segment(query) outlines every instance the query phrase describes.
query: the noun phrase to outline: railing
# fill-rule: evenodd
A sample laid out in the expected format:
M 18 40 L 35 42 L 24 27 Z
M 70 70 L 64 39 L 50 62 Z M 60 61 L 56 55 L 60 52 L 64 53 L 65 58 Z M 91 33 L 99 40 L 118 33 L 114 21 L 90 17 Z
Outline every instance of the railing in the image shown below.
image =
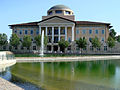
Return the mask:
M 15 58 L 14 55 L 10 55 L 12 54 L 8 55 L 0 55 L 0 60 L 13 60 Z

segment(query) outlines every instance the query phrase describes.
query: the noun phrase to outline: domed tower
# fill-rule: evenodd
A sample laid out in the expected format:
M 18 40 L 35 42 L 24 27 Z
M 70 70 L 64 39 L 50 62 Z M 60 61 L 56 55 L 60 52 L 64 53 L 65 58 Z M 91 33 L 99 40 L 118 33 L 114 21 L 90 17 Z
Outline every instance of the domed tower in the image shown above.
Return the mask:
M 53 16 L 58 16 L 72 20 L 74 20 L 74 14 L 72 10 L 68 7 L 64 5 L 56 5 L 52 7 L 47 11 L 47 16 L 43 16 L 42 19 L 46 19 Z

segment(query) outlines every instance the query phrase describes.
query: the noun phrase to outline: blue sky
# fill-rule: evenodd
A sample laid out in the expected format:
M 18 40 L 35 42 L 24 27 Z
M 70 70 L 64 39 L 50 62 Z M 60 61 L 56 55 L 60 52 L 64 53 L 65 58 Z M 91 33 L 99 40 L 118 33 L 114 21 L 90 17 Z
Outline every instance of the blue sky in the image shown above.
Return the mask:
M 47 10 L 51 7 L 58 4 L 62 4 L 67 6 L 71 8 L 73 10 L 77 21 L 91 21 L 106 22 L 111 23 L 111 24 L 118 34 L 120 34 L 120 0 L 0 0 L 0 33 L 6 33 L 10 38 L 11 33 L 12 33 L 8 26 L 9 24 L 13 24 L 29 22 L 34 21 L 40 21 L 42 16 L 47 15 Z

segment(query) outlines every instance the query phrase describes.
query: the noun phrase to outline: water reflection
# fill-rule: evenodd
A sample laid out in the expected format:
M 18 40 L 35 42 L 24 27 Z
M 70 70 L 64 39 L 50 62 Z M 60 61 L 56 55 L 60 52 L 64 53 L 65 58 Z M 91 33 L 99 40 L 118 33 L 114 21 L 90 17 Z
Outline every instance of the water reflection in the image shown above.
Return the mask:
M 119 83 L 120 85 L 120 77 L 119 79 L 120 71 L 120 67 L 119 69 L 120 62 L 119 64 L 114 63 L 114 61 L 94 61 L 90 62 L 56 62 L 42 63 L 44 62 L 38 63 L 21 63 L 14 65 L 11 69 L 11 71 L 12 75 L 13 75 L 20 78 L 24 80 L 32 83 L 39 87 L 42 87 L 49 90 L 50 89 L 61 89 L 63 90 L 67 88 L 68 89 L 72 88 L 70 89 L 86 88 L 86 86 L 89 88 L 94 88 L 92 87 L 100 88 L 101 86 L 105 89 L 114 88 L 120 88 Z M 101 90 L 103 90 L 102 88 Z

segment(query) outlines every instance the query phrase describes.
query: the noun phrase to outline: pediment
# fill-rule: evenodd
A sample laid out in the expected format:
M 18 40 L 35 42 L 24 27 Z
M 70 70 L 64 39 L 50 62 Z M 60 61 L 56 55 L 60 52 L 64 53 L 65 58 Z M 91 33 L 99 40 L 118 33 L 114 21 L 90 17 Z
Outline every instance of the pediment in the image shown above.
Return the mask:
M 71 24 L 69 23 L 73 24 L 75 22 L 61 17 L 55 16 L 57 17 L 52 17 L 41 21 L 38 25 L 40 24 L 51 23 L 57 23 L 55 24 L 60 23 L 66 23 Z

